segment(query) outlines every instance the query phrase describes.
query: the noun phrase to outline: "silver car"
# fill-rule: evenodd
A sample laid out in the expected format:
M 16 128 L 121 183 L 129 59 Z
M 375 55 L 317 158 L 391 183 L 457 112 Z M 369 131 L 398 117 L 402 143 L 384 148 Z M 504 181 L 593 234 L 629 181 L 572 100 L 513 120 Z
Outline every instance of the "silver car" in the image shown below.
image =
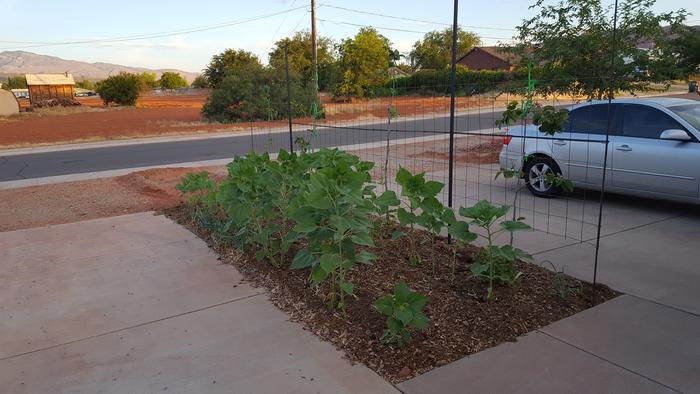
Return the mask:
M 573 182 L 575 187 L 600 190 L 603 179 L 606 133 L 609 118 L 610 126 L 605 185 L 606 190 L 618 193 L 696 203 L 700 203 L 700 102 L 686 99 L 662 98 L 646 98 L 642 99 L 615 99 L 610 106 L 607 101 L 586 102 L 572 107 L 568 122 L 560 133 L 550 136 L 543 135 L 534 124 L 523 127 L 513 126 L 506 134 L 500 157 L 501 168 L 522 172 L 528 188 L 535 196 L 548 197 L 556 194 L 561 190 L 550 182 L 553 178 L 547 174 L 556 173 Z

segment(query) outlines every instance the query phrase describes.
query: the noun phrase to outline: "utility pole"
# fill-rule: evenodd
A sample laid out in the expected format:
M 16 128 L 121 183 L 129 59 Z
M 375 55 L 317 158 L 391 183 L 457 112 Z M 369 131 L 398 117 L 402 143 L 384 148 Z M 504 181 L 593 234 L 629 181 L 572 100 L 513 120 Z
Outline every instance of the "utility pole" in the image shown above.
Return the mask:
M 317 53 L 317 46 L 316 23 L 316 0 L 311 0 L 311 34 L 312 56 L 312 62 L 314 77 L 314 83 L 317 92 L 318 90 L 318 76 Z

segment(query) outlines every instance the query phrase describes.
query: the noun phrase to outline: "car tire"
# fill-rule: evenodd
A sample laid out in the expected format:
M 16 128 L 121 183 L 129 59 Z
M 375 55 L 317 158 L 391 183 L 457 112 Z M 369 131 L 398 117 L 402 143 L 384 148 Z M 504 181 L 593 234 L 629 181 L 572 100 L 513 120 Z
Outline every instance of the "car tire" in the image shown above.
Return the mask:
M 526 162 L 524 169 L 524 177 L 528 190 L 534 195 L 538 197 L 549 198 L 561 193 L 560 188 L 546 182 L 545 178 L 546 174 L 552 172 L 556 174 L 562 174 L 557 164 L 550 157 L 545 157 L 535 156 Z

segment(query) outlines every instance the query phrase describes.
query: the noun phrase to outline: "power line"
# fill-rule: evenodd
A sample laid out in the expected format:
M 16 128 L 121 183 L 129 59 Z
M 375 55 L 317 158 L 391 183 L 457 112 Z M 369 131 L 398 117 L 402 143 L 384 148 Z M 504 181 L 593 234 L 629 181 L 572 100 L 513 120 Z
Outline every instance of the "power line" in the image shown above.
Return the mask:
M 188 34 L 204 31 L 219 29 L 232 26 L 255 21 L 289 13 L 297 10 L 306 8 L 306 5 L 286 10 L 241 19 L 237 20 L 202 26 L 169 31 L 128 36 L 115 37 L 103 39 L 79 40 L 74 41 L 52 42 L 38 42 L 16 41 L 0 41 L 6 43 L 19 43 L 32 44 L 34 45 L 0 48 L 0 50 L 18 49 L 49 46 L 98 43 L 108 43 L 130 41 L 158 38 Z
M 346 25 L 360 27 L 372 27 L 381 30 L 386 30 L 413 33 L 426 34 L 430 32 L 424 31 L 395 28 L 375 26 L 376 25 L 367 25 L 341 21 L 318 18 L 320 21 Z M 478 36 L 481 38 L 503 40 L 513 40 L 512 36 L 508 38 L 502 37 Z
M 394 19 L 414 22 L 432 24 L 437 25 L 452 26 L 448 23 L 426 20 L 410 18 L 384 14 L 373 12 L 365 11 L 327 4 L 321 4 L 320 7 L 324 7 L 357 13 L 382 17 Z M 466 25 L 459 25 L 467 28 L 477 29 L 494 30 L 512 31 L 516 31 L 518 29 L 510 28 L 488 27 L 484 26 Z

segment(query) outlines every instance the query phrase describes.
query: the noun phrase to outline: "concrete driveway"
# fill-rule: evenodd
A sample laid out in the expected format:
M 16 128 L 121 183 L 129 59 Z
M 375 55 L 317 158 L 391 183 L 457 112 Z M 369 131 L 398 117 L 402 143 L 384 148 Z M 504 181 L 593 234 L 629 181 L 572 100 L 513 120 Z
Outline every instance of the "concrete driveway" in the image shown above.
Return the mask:
M 247 284 L 233 267 L 219 264 L 216 256 L 200 239 L 165 217 L 143 213 L 40 228 L 0 233 L 0 355 L 0 392 L 5 393 L 282 393 L 397 393 L 394 388 L 364 366 L 349 364 L 338 351 L 288 320 L 287 315 L 274 307 L 262 291 Z

